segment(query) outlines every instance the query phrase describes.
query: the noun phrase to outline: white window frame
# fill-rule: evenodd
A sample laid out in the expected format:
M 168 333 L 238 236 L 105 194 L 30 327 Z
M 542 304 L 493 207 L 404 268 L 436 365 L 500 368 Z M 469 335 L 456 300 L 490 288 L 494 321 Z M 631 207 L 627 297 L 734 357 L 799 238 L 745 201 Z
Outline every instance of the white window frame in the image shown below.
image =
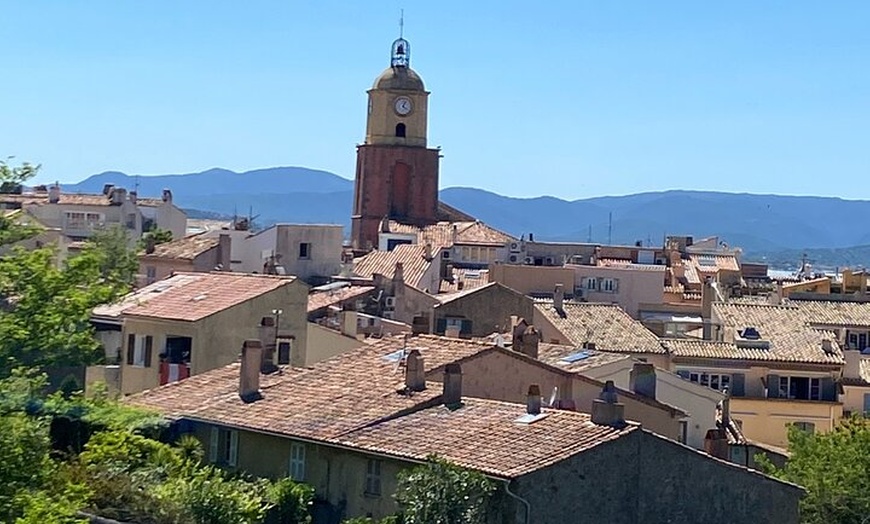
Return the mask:
M 601 278 L 600 291 L 604 293 L 611 293 L 615 294 L 618 293 L 618 279 L 609 277 Z
M 288 468 L 289 477 L 294 481 L 301 482 L 305 480 L 306 452 L 306 447 L 304 443 L 296 442 L 291 442 L 290 449 L 290 454 Z
M 382 461 L 378 459 L 370 458 L 367 460 L 365 482 L 365 494 L 371 496 L 381 496 L 382 492 L 382 478 L 381 474 L 382 468 Z
M 583 277 L 583 280 L 581 284 L 584 289 L 588 291 L 598 291 L 598 279 L 594 277 Z

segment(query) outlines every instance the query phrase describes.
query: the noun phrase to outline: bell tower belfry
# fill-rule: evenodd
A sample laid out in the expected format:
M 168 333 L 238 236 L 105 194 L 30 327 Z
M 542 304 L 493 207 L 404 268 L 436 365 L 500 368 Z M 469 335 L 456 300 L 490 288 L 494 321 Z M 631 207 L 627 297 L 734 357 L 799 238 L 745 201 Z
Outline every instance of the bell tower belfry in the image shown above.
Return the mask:
M 352 221 L 352 247 L 358 251 L 368 251 L 377 247 L 381 222 L 386 218 L 408 224 L 423 226 L 437 221 L 438 197 L 438 169 L 440 150 L 427 148 L 427 110 L 429 95 L 420 76 L 410 68 L 410 43 L 401 36 L 392 43 L 390 65 L 375 81 L 368 93 L 368 108 L 365 143 L 357 146 L 357 161 Z

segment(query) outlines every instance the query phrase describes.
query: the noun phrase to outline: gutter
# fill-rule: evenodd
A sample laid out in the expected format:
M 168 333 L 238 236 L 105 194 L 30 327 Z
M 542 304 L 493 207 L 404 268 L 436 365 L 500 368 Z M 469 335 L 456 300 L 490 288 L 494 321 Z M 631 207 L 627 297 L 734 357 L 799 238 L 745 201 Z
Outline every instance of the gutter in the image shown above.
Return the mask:
M 512 480 L 507 480 L 505 484 L 505 490 L 508 495 L 518 501 L 522 503 L 525 507 L 525 511 L 524 524 L 530 524 L 530 514 L 531 510 L 529 502 L 511 491 L 510 486 Z

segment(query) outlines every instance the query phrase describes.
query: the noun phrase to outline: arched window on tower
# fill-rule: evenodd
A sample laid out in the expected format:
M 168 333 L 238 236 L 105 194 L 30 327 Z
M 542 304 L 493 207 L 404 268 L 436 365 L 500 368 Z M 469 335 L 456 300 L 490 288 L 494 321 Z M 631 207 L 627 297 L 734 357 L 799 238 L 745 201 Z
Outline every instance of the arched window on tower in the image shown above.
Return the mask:
M 404 123 L 398 123 L 395 128 L 395 136 L 398 137 L 402 137 L 402 138 L 406 137 L 406 127 Z

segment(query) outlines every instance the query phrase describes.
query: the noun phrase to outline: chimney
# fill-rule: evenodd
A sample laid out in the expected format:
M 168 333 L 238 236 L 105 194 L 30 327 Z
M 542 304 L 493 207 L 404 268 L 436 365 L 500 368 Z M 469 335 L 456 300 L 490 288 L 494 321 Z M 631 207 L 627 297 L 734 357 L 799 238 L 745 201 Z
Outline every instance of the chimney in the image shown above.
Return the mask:
M 702 294 L 701 315 L 703 323 L 703 340 L 712 340 L 712 306 L 715 299 L 715 291 L 712 279 L 709 277 L 704 280 Z
M 252 402 L 261 398 L 260 389 L 260 370 L 262 363 L 263 348 L 260 340 L 254 339 L 248 339 L 243 344 L 241 356 L 241 364 L 239 394 L 240 398 L 246 402 Z
M 529 242 L 534 242 L 534 238 L 533 233 L 529 233 Z
M 656 399 L 656 388 L 657 382 L 654 364 L 640 362 L 636 362 L 630 371 L 629 384 L 629 389 L 636 394 L 652 399 Z
M 591 419 L 592 422 L 599 425 L 605 425 L 617 428 L 621 428 L 625 426 L 624 411 L 624 405 L 618 402 L 618 397 L 613 380 L 607 380 L 598 398 L 593 400 Z
M 424 254 L 423 256 L 426 261 L 431 261 L 433 258 L 432 248 L 432 244 L 428 241 L 424 246 Z
M 557 283 L 555 287 L 554 294 L 554 306 L 557 311 L 561 311 L 563 309 L 564 301 L 564 287 L 562 283 Z
M 731 420 L 730 417 L 730 398 L 731 396 L 730 391 L 727 386 L 723 391 L 724 397 L 721 402 L 722 408 L 721 413 L 721 417 L 722 427 L 727 430 L 729 429 Z
M 454 362 L 446 365 L 443 380 L 443 388 L 442 401 L 444 405 L 450 408 L 455 408 L 461 406 L 462 390 L 462 376 L 460 364 Z
M 162 201 L 170 204 L 172 203 L 172 194 L 171 190 L 167 189 L 163 189 L 162 194 Z
M 393 282 L 398 283 L 404 283 L 403 264 L 402 262 L 396 262 L 395 267 L 393 278 Z
M 341 333 L 349 337 L 356 338 L 358 333 L 358 316 L 356 311 L 350 310 L 340 312 L 341 318 Z
M 531 415 L 537 415 L 541 413 L 542 400 L 540 387 L 536 384 L 529 385 L 527 396 L 527 413 Z
M 268 360 L 270 362 L 274 362 L 274 355 L 276 347 L 277 330 L 274 316 L 264 316 L 261 319 L 258 329 L 259 340 L 263 346 L 264 360 Z
M 107 183 L 106 185 L 105 183 L 102 191 L 103 195 L 107 197 L 107 198 L 111 196 L 111 193 L 114 188 L 114 184 Z
M 418 392 L 426 389 L 425 380 L 425 370 L 423 358 L 418 349 L 412 349 L 406 357 L 405 386 L 407 391 L 412 392 Z
M 705 452 L 714 457 L 724 460 L 729 460 L 729 448 L 726 429 L 719 428 L 708 430 L 705 436 L 704 445 Z
M 151 235 L 149 235 L 144 238 L 145 250 L 145 254 L 151 254 L 155 252 L 156 246 L 156 239 Z
M 122 205 L 126 199 L 126 189 L 122 188 L 114 188 L 112 191 L 110 196 L 112 205 Z
M 221 233 L 219 236 L 219 242 L 217 248 L 217 262 L 222 271 L 231 271 L 231 244 L 232 244 L 230 235 L 226 233 Z
M 129 194 L 129 199 L 131 203 L 135 204 L 137 203 L 138 195 L 137 191 L 130 191 Z
M 824 352 L 828 354 L 832 354 L 834 352 L 832 340 L 828 338 L 823 338 L 822 341 L 822 348 Z
M 55 184 L 49 187 L 48 192 L 48 200 L 50 204 L 56 204 L 59 202 L 61 194 L 61 189 L 57 181 Z
M 523 324 L 515 327 L 512 343 L 512 348 L 516 351 L 524 354 L 532 358 L 538 358 L 541 335 L 539 331 L 533 326 L 526 326 Z
M 380 232 L 385 233 L 390 233 L 390 226 L 388 217 L 385 216 L 381 221 L 380 226 Z
M 452 227 L 452 235 L 451 240 L 452 240 L 451 244 L 455 244 L 457 242 L 458 236 L 458 229 L 457 225 L 454 224 Z

